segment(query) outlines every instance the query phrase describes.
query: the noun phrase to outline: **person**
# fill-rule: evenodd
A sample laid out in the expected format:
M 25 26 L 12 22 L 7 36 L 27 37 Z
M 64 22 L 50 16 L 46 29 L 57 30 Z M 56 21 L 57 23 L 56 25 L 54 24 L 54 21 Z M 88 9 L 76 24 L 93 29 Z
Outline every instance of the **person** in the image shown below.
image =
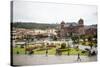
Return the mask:
M 34 54 L 34 49 L 33 51 L 33 56 Z
M 80 54 L 78 53 L 77 61 L 81 61 Z
M 17 54 L 19 54 L 19 51 L 17 51 Z
M 56 55 L 58 55 L 58 49 L 56 47 Z
M 35 52 L 31 50 L 29 53 L 29 55 L 35 54 L 33 53 Z
M 48 49 L 46 49 L 46 57 L 48 54 Z

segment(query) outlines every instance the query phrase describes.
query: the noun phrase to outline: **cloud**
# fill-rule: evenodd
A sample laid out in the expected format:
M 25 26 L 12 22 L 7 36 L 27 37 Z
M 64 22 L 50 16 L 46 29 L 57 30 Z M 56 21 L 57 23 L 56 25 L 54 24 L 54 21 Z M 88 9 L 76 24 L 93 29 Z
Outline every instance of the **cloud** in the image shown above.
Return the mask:
M 13 10 L 14 16 L 14 21 L 24 21 L 29 22 L 27 21 L 31 22 L 48 23 L 59 23 L 63 20 L 66 22 L 71 22 L 75 21 L 76 22 L 81 18 L 83 18 L 85 20 L 85 24 L 93 24 L 97 23 L 97 8 L 96 6 L 82 5 L 76 5 L 66 4 L 62 4 L 46 3 L 31 2 L 29 1 L 15 1 L 14 4 L 14 12 Z

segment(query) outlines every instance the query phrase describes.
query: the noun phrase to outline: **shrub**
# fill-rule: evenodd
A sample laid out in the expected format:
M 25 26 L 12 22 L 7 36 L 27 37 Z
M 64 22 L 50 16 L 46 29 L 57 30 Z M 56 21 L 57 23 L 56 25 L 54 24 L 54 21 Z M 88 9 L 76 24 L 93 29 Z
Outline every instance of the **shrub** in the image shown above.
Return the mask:
M 82 45 L 85 45 L 87 43 L 83 42 L 82 41 Z
M 66 47 L 66 43 L 62 43 L 61 45 L 61 49 L 65 49 Z
M 46 47 L 57 47 L 54 45 L 49 45 Z
M 24 45 L 21 45 L 20 48 L 24 48 Z
M 82 51 L 82 53 L 86 53 L 86 51 Z

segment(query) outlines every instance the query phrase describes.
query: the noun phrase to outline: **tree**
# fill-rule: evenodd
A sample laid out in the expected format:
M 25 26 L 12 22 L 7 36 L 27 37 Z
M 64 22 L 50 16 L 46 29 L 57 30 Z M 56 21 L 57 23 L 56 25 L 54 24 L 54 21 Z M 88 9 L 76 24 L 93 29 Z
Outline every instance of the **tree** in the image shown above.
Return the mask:
M 97 44 L 97 34 L 96 34 L 93 36 L 94 40 L 93 42 L 96 44 Z
M 89 45 L 92 50 L 93 44 L 94 43 L 90 43 Z
M 86 36 L 87 35 L 81 35 L 80 37 L 85 43 Z
M 53 38 L 54 41 L 57 41 L 57 37 L 55 35 Z
M 62 43 L 61 45 L 61 49 L 65 49 L 66 47 L 66 43 Z
M 78 43 L 79 40 L 78 36 L 75 36 L 71 37 L 71 38 L 74 44 Z
M 89 36 L 88 39 L 88 41 L 91 43 L 89 45 L 92 50 L 93 42 L 93 36 Z
M 68 43 L 68 56 L 70 55 L 69 51 L 70 53 L 70 48 L 69 50 L 70 47 Z

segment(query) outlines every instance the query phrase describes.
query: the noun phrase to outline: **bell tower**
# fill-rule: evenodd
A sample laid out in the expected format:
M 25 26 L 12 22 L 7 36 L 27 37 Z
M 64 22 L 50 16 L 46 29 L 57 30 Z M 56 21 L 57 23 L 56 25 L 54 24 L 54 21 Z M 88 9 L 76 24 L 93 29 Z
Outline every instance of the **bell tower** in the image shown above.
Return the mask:
M 78 22 L 79 26 L 84 26 L 84 20 L 80 18 Z
M 65 24 L 65 22 L 63 20 L 61 23 L 61 29 L 63 29 Z
M 78 22 L 79 26 L 78 31 L 80 35 L 84 34 L 85 33 L 84 30 L 84 20 L 80 18 Z

